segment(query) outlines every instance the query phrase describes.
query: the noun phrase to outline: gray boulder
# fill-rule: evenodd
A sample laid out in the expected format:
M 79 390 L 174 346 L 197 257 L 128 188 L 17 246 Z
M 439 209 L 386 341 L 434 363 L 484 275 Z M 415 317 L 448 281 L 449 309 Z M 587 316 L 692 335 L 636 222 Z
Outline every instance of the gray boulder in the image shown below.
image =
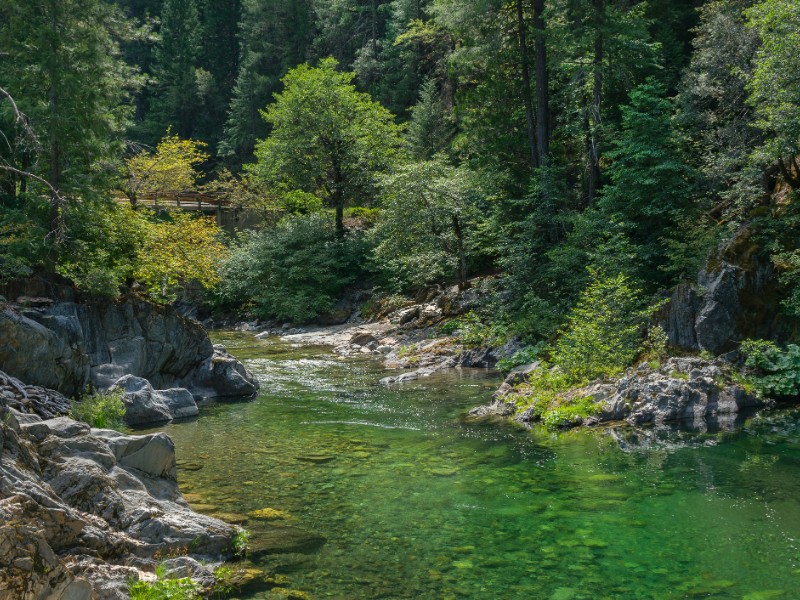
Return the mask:
M 62 326 L 63 319 L 43 316 L 35 320 L 29 317 L 39 315 L 34 311 L 26 311 L 25 315 L 6 309 L 0 312 L 0 369 L 21 380 L 48 388 L 58 390 L 67 395 L 75 395 L 81 393 L 90 380 L 90 362 L 80 338 L 71 328 Z
M 42 289 L 26 290 L 28 296 L 51 295 L 53 303 L 41 303 L 39 308 L 26 310 L 7 308 L 0 313 L 0 339 L 7 343 L 0 344 L 0 370 L 29 383 L 57 390 L 66 395 L 79 395 L 89 383 L 100 389 L 107 389 L 123 376 L 132 375 L 146 379 L 157 389 L 186 388 L 196 397 L 252 395 L 258 390 L 258 381 L 230 355 L 214 348 L 205 330 L 199 323 L 186 318 L 173 308 L 156 305 L 136 296 L 128 296 L 116 301 L 87 298 L 80 302 L 71 286 L 51 284 Z M 33 288 L 38 280 L 32 280 L 26 283 Z
M 153 573 L 161 555 L 190 550 L 194 558 L 215 561 L 228 556 L 235 529 L 219 520 L 194 513 L 182 498 L 176 482 L 174 444 L 165 434 L 130 436 L 107 430 L 93 430 L 68 418 L 38 419 L 28 415 L 23 424 L 16 418 L 19 413 L 8 407 L 5 396 L 0 395 L 0 584 L 0 599 L 49 598 L 64 600 L 104 600 L 128 598 L 127 583 Z M 175 567 L 185 566 L 190 574 L 206 582 L 209 574 L 195 568 L 199 562 L 183 558 Z
M 169 421 L 172 420 L 172 414 L 163 397 L 155 391 L 148 380 L 132 375 L 126 375 L 118 380 L 111 386 L 110 392 L 118 389 L 124 392 L 123 401 L 125 405 L 125 415 L 124 419 L 127 424 L 132 426 Z
M 196 416 L 199 411 L 192 395 L 187 389 L 175 388 L 167 390 L 155 390 L 150 383 L 145 379 L 131 375 L 126 375 L 115 382 L 110 390 L 120 390 L 124 392 L 123 400 L 126 410 L 124 419 L 127 424 L 132 426 L 169 421 L 178 418 Z

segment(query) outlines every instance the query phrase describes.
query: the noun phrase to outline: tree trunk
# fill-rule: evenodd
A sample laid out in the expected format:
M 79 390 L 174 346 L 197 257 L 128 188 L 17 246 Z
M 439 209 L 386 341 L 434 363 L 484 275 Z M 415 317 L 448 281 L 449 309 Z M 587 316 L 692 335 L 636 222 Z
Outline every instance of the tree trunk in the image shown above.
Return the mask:
M 549 128 L 549 88 L 545 34 L 545 23 L 542 16 L 545 6 L 544 0 L 534 0 L 534 27 L 536 32 L 535 47 L 535 61 L 536 95 L 537 100 L 536 109 L 536 133 L 538 158 L 540 163 L 544 161 L 549 154 L 550 133 Z
M 456 215 L 452 215 L 452 222 L 453 230 L 456 236 L 458 256 L 458 286 L 461 291 L 467 288 L 467 267 L 463 233 L 459 219 Z
M 604 0 L 594 0 L 595 11 L 594 18 L 595 35 L 594 40 L 593 75 L 593 89 L 590 113 L 590 124 L 588 133 L 587 146 L 589 166 L 588 200 L 590 205 L 594 202 L 601 185 L 599 138 L 600 133 L 603 77 L 602 70 L 604 55 L 603 36 Z
M 536 132 L 531 87 L 529 59 L 527 43 L 527 34 L 524 13 L 523 0 L 516 0 L 517 23 L 519 40 L 519 46 L 524 103 L 525 105 L 529 151 L 529 163 L 532 169 L 539 166 L 539 157 L 537 150 Z
M 64 220 L 62 199 L 59 191 L 60 179 L 60 150 L 57 136 L 53 135 L 50 144 L 50 168 L 48 182 L 51 187 L 50 205 L 49 226 L 49 232 L 56 244 L 60 244 L 64 238 Z M 57 97 L 53 95 L 50 102 L 52 114 L 56 112 L 57 102 Z

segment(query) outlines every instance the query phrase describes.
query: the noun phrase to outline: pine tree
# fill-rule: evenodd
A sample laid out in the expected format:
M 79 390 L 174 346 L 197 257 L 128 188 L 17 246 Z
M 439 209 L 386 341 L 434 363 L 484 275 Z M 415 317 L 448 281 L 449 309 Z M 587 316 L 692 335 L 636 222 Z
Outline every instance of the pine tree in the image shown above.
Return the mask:
M 200 106 L 197 67 L 200 53 L 201 31 L 198 9 L 195 0 L 165 0 L 161 16 L 160 40 L 155 50 L 154 75 L 156 79 L 156 85 L 144 127 L 148 142 L 153 143 L 162 136 L 169 127 L 182 138 L 193 138 Z
M 28 168 L 50 186 L 44 191 L 50 198 L 49 229 L 56 243 L 65 236 L 65 214 L 74 199 L 86 204 L 106 189 L 115 158 L 122 150 L 120 139 L 130 113 L 126 91 L 131 81 L 131 72 L 119 57 L 119 46 L 110 32 L 124 29 L 120 15 L 113 7 L 99 0 L 6 0 L 0 7 L 0 80 L 7 85 L 20 110 L 27 115 L 39 138 L 38 160 Z M 30 186 L 34 192 L 41 189 L 40 181 L 33 181 Z M 0 104 L 0 111 L 7 111 L 7 102 Z
M 257 138 L 265 136 L 270 130 L 260 115 L 260 111 L 273 101 L 273 96 L 283 88 L 280 79 L 286 72 L 304 61 L 311 38 L 312 26 L 309 0 L 244 0 L 240 27 L 241 53 L 239 70 L 228 113 L 223 142 L 219 151 L 230 163 L 241 164 L 251 158 Z

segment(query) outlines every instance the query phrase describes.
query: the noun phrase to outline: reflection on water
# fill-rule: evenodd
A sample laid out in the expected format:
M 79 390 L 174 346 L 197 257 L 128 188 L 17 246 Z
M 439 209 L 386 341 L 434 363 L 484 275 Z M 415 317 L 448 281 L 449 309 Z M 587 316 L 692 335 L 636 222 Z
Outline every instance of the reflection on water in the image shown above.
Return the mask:
M 299 348 L 229 333 L 222 340 L 257 373 L 264 387 L 255 402 L 204 406 L 199 419 L 166 427 L 178 447 L 180 485 L 197 510 L 245 522 L 252 533 L 254 563 L 277 576 L 275 581 L 316 598 L 528 598 L 532 599 L 665 598 L 800 598 L 800 418 L 795 411 L 776 412 L 739 423 L 704 424 L 693 431 L 646 430 L 572 431 L 561 435 L 464 421 L 465 410 L 486 400 L 498 382 L 479 372 L 454 372 L 387 389 L 374 384 L 384 373 L 372 359 L 342 360 L 319 348 Z M 249 598 L 283 597 L 263 586 L 241 596 Z

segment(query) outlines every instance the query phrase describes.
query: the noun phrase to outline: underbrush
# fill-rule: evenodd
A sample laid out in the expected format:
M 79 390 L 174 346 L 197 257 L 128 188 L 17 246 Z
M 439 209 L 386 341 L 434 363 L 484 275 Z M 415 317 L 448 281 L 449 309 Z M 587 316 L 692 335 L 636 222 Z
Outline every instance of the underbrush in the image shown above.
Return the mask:
M 74 419 L 86 423 L 95 428 L 106 429 L 119 429 L 124 426 L 125 406 L 123 401 L 124 391 L 118 390 L 104 393 L 96 392 L 90 392 L 87 388 L 87 392 L 80 401 L 73 401 L 70 411 L 70 416 Z
M 795 396 L 800 394 L 800 347 L 791 343 L 783 349 L 771 342 L 763 340 L 747 340 L 741 344 L 741 351 L 746 357 L 745 365 L 751 372 L 750 376 L 740 376 L 757 394 L 767 397 L 776 397 Z

